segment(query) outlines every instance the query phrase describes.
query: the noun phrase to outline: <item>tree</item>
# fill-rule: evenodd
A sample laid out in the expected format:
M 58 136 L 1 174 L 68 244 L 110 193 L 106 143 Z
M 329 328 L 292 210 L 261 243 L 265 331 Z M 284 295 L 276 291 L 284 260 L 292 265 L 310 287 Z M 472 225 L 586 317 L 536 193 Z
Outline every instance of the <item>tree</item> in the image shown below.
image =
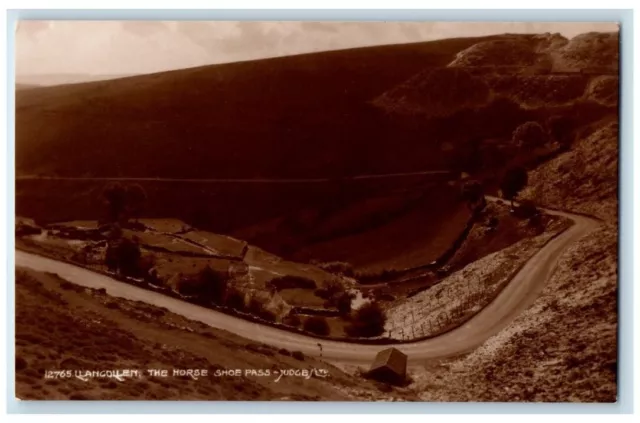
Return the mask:
M 127 221 L 132 216 L 137 217 L 147 197 L 146 193 L 142 187 L 138 184 L 124 185 L 117 182 L 113 183 L 109 183 L 104 189 L 102 193 L 102 197 L 105 201 L 108 208 L 108 221 L 114 223 Z
M 209 301 L 215 304 L 223 304 L 226 298 L 228 287 L 228 277 L 222 273 L 214 271 L 210 266 L 206 266 L 199 272 L 198 277 L 199 293 L 202 299 Z
M 226 305 L 231 308 L 240 311 L 244 311 L 245 307 L 245 298 L 244 294 L 240 291 L 234 288 L 233 288 L 228 291 L 225 301 Z
M 109 184 L 102 190 L 102 197 L 106 203 L 108 208 L 108 218 L 109 222 L 120 222 L 124 215 L 127 200 L 126 189 L 118 182 Z
M 548 136 L 543 127 L 538 122 L 530 121 L 521 125 L 513 132 L 512 139 L 515 144 L 526 149 L 531 149 L 543 146 L 548 142 Z
M 501 184 L 501 189 L 503 197 L 511 201 L 511 207 L 513 207 L 513 200 L 518 194 L 528 183 L 528 175 L 526 169 L 520 166 L 515 166 L 508 169 L 503 176 Z
M 341 294 L 345 292 L 345 288 L 343 284 L 339 278 L 331 278 L 325 283 L 324 288 L 326 292 L 327 298 L 330 299 Z
M 515 210 L 515 216 L 524 219 L 528 219 L 540 214 L 534 202 L 530 200 L 521 200 L 518 206 Z
M 135 277 L 141 276 L 141 253 L 139 245 L 135 241 L 124 238 L 109 243 L 105 257 L 105 263 L 110 270 L 126 276 Z
M 144 203 L 147 199 L 147 195 L 141 185 L 137 184 L 133 184 L 127 186 L 125 190 L 126 204 L 128 215 L 127 217 L 131 217 L 138 218 L 141 210 Z
M 547 127 L 550 135 L 554 139 L 565 149 L 569 147 L 571 143 L 572 139 L 573 124 L 572 120 L 568 117 L 559 115 L 555 115 L 550 117 L 547 121 Z
M 346 328 L 347 332 L 350 336 L 365 337 L 372 337 L 380 335 L 384 332 L 384 328 L 386 321 L 386 315 L 384 311 L 377 302 L 370 302 L 365 304 L 355 311 L 351 324 Z
M 352 301 L 355 297 L 355 295 L 348 292 L 344 292 L 333 298 L 332 302 L 334 303 L 340 314 L 345 315 L 349 314 L 351 311 L 351 307 Z
M 325 307 L 336 307 L 341 314 L 348 314 L 351 310 L 351 303 L 355 295 L 347 291 L 345 287 L 339 278 L 332 278 L 325 283 L 324 288 L 316 291 L 317 297 L 326 298 Z
M 462 197 L 467 203 L 469 209 L 473 211 L 479 206 L 483 209 L 486 204 L 486 201 L 484 195 L 484 191 L 482 185 L 479 181 L 475 180 L 471 180 L 464 183 L 462 187 Z

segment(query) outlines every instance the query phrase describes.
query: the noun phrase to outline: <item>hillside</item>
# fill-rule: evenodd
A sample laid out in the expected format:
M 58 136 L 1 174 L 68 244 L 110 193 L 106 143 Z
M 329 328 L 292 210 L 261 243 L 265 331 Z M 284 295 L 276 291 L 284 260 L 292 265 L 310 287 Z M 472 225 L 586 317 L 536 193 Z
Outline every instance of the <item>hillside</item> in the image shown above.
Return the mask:
M 174 380 L 137 381 L 127 387 L 94 381 L 87 385 L 40 380 L 40 366 L 98 366 L 123 361 L 135 366 L 273 367 L 325 366 L 319 359 L 294 359 L 289 351 L 280 351 L 192 322 L 156 307 L 113 299 L 100 290 L 80 289 L 51 274 L 17 271 L 16 383 L 23 397 L 234 399 L 417 399 L 429 401 L 615 401 L 617 393 L 619 109 L 618 34 L 586 33 L 569 40 L 557 34 L 512 35 L 335 51 L 203 67 L 113 80 L 18 91 L 17 96 L 17 150 L 16 212 L 24 217 L 16 227 L 17 248 L 123 276 L 125 268 L 106 253 L 132 244 L 139 254 L 126 282 L 252 320 L 304 328 L 314 313 L 326 316 L 329 336 L 346 336 L 358 313 L 343 312 L 326 297 L 333 284 L 354 294 L 350 306 L 376 300 L 387 313 L 382 329 L 393 339 L 432 335 L 458 324 L 488 305 L 514 313 L 493 323 L 483 345 L 462 355 L 427 359 L 411 370 L 412 385 L 381 395 L 372 384 L 331 367 L 332 379 L 275 385 L 266 379 L 208 380 L 198 386 Z M 121 176 L 123 185 L 136 177 L 145 199 L 110 218 L 126 223 L 121 231 L 104 225 L 111 210 L 101 196 L 108 179 L 95 176 Z M 496 193 L 506 169 L 514 165 L 525 167 L 527 178 L 514 203 L 489 197 L 486 203 L 462 194 L 469 188 L 482 187 L 478 197 Z M 495 295 L 507 287 L 527 296 L 495 301 Z M 446 168 L 443 174 L 377 175 L 420 171 Z M 557 236 L 572 224 L 579 229 L 568 237 Z M 569 211 L 569 215 L 555 216 L 543 208 Z M 220 292 L 223 278 L 235 295 Z M 311 182 L 278 178 L 323 178 Z M 81 340 L 70 349 L 65 347 L 71 338 Z M 465 330 L 478 330 L 473 322 Z
M 617 73 L 619 68 L 620 42 L 618 33 L 601 33 L 592 32 L 581 34 L 573 38 L 563 47 L 552 53 L 555 71 L 580 71 L 581 69 L 600 70 L 604 72 Z
M 144 217 L 178 218 L 205 230 L 236 236 L 269 251 L 297 260 L 346 260 L 359 267 L 374 269 L 411 267 L 424 264 L 438 256 L 465 225 L 466 218 L 457 190 L 444 184 L 456 176 L 439 178 L 411 177 L 351 181 L 338 176 L 417 171 L 446 168 L 458 172 L 483 172 L 479 177 L 496 178 L 515 155 L 511 137 L 514 129 L 528 120 L 545 124 L 551 117 L 564 116 L 571 120 L 571 132 L 615 115 L 617 78 L 610 75 L 569 75 L 521 74 L 527 57 L 549 56 L 553 51 L 581 51 L 599 36 L 591 34 L 571 42 L 556 35 L 507 35 L 344 50 L 209 66 L 113 80 L 20 91 L 17 95 L 16 148 L 16 213 L 44 223 L 105 217 L 100 192 L 107 181 L 20 179 L 21 175 L 172 177 L 179 179 L 139 181 L 147 194 Z M 329 177 L 327 182 L 274 184 L 219 181 L 182 183 L 181 178 L 237 178 Z M 415 193 L 424 196 L 423 206 L 415 207 Z M 613 45 L 609 41 L 597 51 L 609 51 Z M 378 245 L 377 254 L 362 245 Z M 439 198 L 437 211 L 429 204 Z
M 306 177 L 419 170 L 438 166 L 436 158 L 426 154 L 422 133 L 388 119 L 367 103 L 381 93 L 426 68 L 446 65 L 457 52 L 481 40 L 476 37 L 412 44 L 362 48 L 216 65 L 105 81 L 49 87 L 18 93 L 16 100 L 16 167 L 18 175 L 52 174 L 70 176 L 140 176 L 188 178 Z
M 109 296 L 103 292 L 74 285 L 54 275 L 18 269 L 16 279 L 16 396 L 23 400 L 292 400 L 302 401 L 323 400 L 389 400 L 396 398 L 417 399 L 411 391 L 387 387 L 387 393 L 381 392 L 374 383 L 352 377 L 326 362 L 302 355 L 293 358 L 291 351 L 269 347 L 179 316 L 161 308 Z M 92 378 L 85 382 L 75 377 L 45 378 L 44 371 L 52 370 L 101 371 L 99 370 L 129 369 L 141 371 L 141 377 L 127 378 L 121 382 L 113 378 Z M 291 376 L 278 379 L 275 370 L 308 370 L 313 368 L 323 371 L 324 377 L 317 376 L 307 379 Z M 207 375 L 193 379 L 188 376 L 172 376 L 173 369 L 187 369 L 207 371 Z M 240 376 L 216 376 L 215 371 L 240 369 Z M 151 369 L 168 370 L 168 377 L 151 376 L 145 371 Z M 248 369 L 273 372 L 270 377 L 244 373 Z
M 528 401 L 615 402 L 617 398 L 618 362 L 618 165 L 619 143 L 617 118 L 596 122 L 580 134 L 570 150 L 542 164 L 530 172 L 529 186 L 521 196 L 549 207 L 585 213 L 601 219 L 600 227 L 574 244 L 561 258 L 557 268 L 540 296 L 531 307 L 480 348 L 466 356 L 429 364 L 417 379 L 415 387 L 426 401 Z
M 611 223 L 616 222 L 618 213 L 618 161 L 619 145 L 617 120 L 611 119 L 599 123 L 590 134 L 586 135 L 575 143 L 571 151 L 564 153 L 535 169 L 531 172 L 529 186 L 523 193 L 523 198 L 529 198 L 541 204 L 560 209 L 568 209 L 592 215 Z

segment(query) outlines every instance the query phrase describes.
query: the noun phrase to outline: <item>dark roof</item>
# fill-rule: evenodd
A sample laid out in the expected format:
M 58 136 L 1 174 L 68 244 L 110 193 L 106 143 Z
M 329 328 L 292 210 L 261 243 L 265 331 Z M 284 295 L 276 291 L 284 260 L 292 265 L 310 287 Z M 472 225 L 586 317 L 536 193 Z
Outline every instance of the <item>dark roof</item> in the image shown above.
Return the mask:
M 390 370 L 397 375 L 404 377 L 406 373 L 407 355 L 395 348 L 389 348 L 379 352 L 376 356 L 370 370 L 371 372 L 384 367 Z

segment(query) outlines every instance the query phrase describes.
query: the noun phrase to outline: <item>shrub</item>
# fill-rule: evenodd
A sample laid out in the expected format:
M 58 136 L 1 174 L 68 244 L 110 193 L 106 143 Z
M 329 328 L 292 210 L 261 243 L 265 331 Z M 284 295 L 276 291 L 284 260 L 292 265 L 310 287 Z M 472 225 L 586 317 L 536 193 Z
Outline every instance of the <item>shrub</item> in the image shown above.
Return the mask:
M 231 308 L 238 311 L 244 311 L 245 307 L 245 301 L 244 294 L 240 291 L 234 288 L 227 291 L 227 296 L 225 302 L 226 305 Z
M 461 193 L 463 200 L 467 202 L 468 207 L 473 210 L 480 204 L 484 204 L 484 191 L 482 185 L 479 181 L 475 180 L 471 180 L 463 184 Z
M 547 125 L 548 131 L 552 138 L 559 142 L 563 146 L 567 146 L 571 143 L 573 131 L 574 124 L 571 118 L 565 116 L 555 115 L 550 117 L 547 121 Z
M 348 315 L 351 311 L 351 304 L 354 297 L 354 294 L 347 292 L 343 292 L 333 299 L 332 303 L 338 310 L 342 315 Z
M 305 320 L 303 328 L 306 331 L 319 335 L 325 336 L 329 334 L 330 330 L 329 326 L 325 318 L 318 316 L 311 316 Z
M 223 304 L 228 290 L 228 281 L 229 279 L 228 272 L 222 272 L 216 271 L 209 266 L 207 266 L 199 272 L 198 277 L 199 292 L 198 295 L 203 299 L 211 302 L 215 304 Z
M 338 261 L 333 261 L 335 262 L 319 263 L 314 264 L 320 268 L 328 272 L 349 277 L 353 277 L 355 273 L 353 267 L 350 263 Z
M 546 226 L 543 217 L 540 213 L 538 213 L 531 216 L 528 220 L 527 225 L 535 230 L 536 234 L 542 234 L 544 231 Z
M 277 318 L 277 314 L 273 312 L 264 308 L 258 313 L 258 317 L 262 318 L 264 320 L 271 322 L 275 322 Z
M 360 284 L 366 284 L 370 283 L 374 281 L 388 281 L 393 279 L 397 277 L 401 272 L 394 269 L 384 269 L 380 271 L 372 271 L 356 272 L 356 278 Z
M 360 337 L 371 337 L 378 336 L 384 333 L 384 328 L 386 321 L 386 315 L 383 309 L 375 302 L 370 302 L 357 309 L 352 318 L 351 325 L 347 326 L 346 331 L 349 336 Z
M 126 205 L 126 192 L 124 186 L 117 182 L 113 182 L 106 185 L 102 192 L 102 197 L 107 206 L 108 222 L 117 222 L 122 220 Z
M 145 255 L 147 256 L 142 256 L 139 260 L 138 264 L 139 272 L 146 277 L 151 277 L 153 273 L 151 273 L 154 268 L 156 264 L 156 260 L 155 256 L 151 255 Z M 153 281 L 154 283 L 156 279 L 152 277 Z
M 291 356 L 296 359 L 300 361 L 304 361 L 304 354 L 300 351 L 295 351 L 291 353 Z
M 278 350 L 278 353 L 285 356 L 291 356 L 291 352 L 284 348 L 282 348 Z
M 294 327 L 298 327 L 301 325 L 301 321 L 300 317 L 296 314 L 294 313 L 290 313 L 283 319 L 283 323 L 286 325 Z
M 324 299 L 328 299 L 329 297 L 329 293 L 326 289 L 322 288 L 319 288 L 314 291 L 314 295 L 320 298 Z
M 517 195 L 528 183 L 528 175 L 526 169 L 519 166 L 515 166 L 508 169 L 505 173 L 502 180 L 500 188 L 504 197 L 511 202 L 513 207 L 513 200 Z
M 548 137 L 543 127 L 537 122 L 530 121 L 521 125 L 513 132 L 512 139 L 515 144 L 521 147 L 531 149 L 543 146 L 548 142 Z
M 288 275 L 283 276 L 279 277 L 273 279 L 269 282 L 271 286 L 278 290 L 299 288 L 302 289 L 316 289 L 316 282 L 309 278 L 300 276 Z
M 273 312 L 267 309 L 265 303 L 256 297 L 252 297 L 249 302 L 249 304 L 247 308 L 250 313 L 258 317 L 270 322 L 275 322 L 278 316 Z
M 327 293 L 327 298 L 331 299 L 332 298 L 345 292 L 345 288 L 342 282 L 337 278 L 333 278 L 325 282 L 324 288 Z
M 533 217 L 539 214 L 539 212 L 533 201 L 529 200 L 522 200 L 519 205 L 515 208 L 514 212 L 514 216 L 524 219 L 528 219 Z
M 264 303 L 257 298 L 255 297 L 251 297 L 248 304 L 247 309 L 249 312 L 255 315 L 259 315 L 262 311 L 264 308 Z
M 15 234 L 18 238 L 20 236 L 37 235 L 43 232 L 41 228 L 34 227 L 23 223 L 18 223 L 16 226 L 15 230 Z

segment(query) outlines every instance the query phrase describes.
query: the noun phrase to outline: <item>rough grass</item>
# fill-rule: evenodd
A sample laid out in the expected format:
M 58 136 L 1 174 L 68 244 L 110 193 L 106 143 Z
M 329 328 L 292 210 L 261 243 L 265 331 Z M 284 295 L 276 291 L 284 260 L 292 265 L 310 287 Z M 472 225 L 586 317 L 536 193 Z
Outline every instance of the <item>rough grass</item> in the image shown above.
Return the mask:
M 130 400 L 353 400 L 376 396 L 376 388 L 368 382 L 359 380 L 326 363 L 307 356 L 301 361 L 288 355 L 277 354 L 277 349 L 254 343 L 234 335 L 184 318 L 157 307 L 110 297 L 100 291 L 80 287 L 76 290 L 62 290 L 62 280 L 54 276 L 18 269 L 16 275 L 16 396 L 25 400 L 45 399 Z M 148 375 L 120 382 L 104 378 L 84 382 L 76 378 L 48 379 L 44 377 L 45 370 L 64 369 L 79 370 L 144 369 L 172 369 L 207 369 L 211 376 L 193 380 L 188 377 L 153 377 Z M 307 380 L 284 376 L 277 384 L 274 377 L 261 377 L 244 374 L 238 377 L 213 377 L 213 371 L 225 369 L 271 369 L 306 369 L 311 367 L 328 369 L 330 375 L 327 379 L 313 378 Z
M 496 94 L 509 98 L 525 108 L 535 108 L 564 105 L 570 104 L 582 98 L 589 82 L 589 77 L 582 75 L 515 75 L 494 75 L 486 77 L 487 83 Z
M 401 45 L 381 46 L 306 54 L 207 66 L 113 80 L 18 91 L 16 101 L 16 166 L 18 174 L 50 174 L 115 176 L 113 163 L 118 163 L 117 171 L 120 175 L 187 178 L 231 178 L 325 176 L 328 168 L 339 174 L 353 166 L 353 151 L 369 156 L 360 163 L 368 163 L 372 173 L 381 173 L 395 166 L 396 158 L 386 154 L 400 137 L 417 141 L 421 136 L 374 112 L 367 102 L 387 89 L 405 80 L 423 69 L 426 63 L 436 66 L 446 66 L 455 53 L 481 40 L 501 38 L 494 37 L 462 38 Z M 263 159 L 272 155 L 284 154 L 283 161 Z M 415 142 L 414 151 L 421 151 L 420 146 Z M 422 155 L 420 162 L 431 159 Z M 360 150 L 353 150 L 355 142 Z
M 423 116 L 427 118 L 449 116 L 463 110 L 485 106 L 491 100 L 491 91 L 483 79 L 475 77 L 464 70 L 456 67 L 428 69 L 414 76 L 404 83 L 385 93 L 374 101 L 375 105 L 389 112 L 400 114 Z
M 482 309 L 497 295 L 521 265 L 537 252 L 545 242 L 560 231 L 566 228 L 568 224 L 565 220 L 557 220 L 548 226 L 547 231 L 536 237 L 523 239 L 512 245 L 476 260 L 429 288 L 395 304 L 387 310 L 387 321 L 385 331 L 389 337 L 404 340 L 437 334 L 446 329 L 454 327 Z
M 315 243 L 302 248 L 293 256 L 301 260 L 312 258 L 324 261 L 347 261 L 353 266 L 355 271 L 361 273 L 378 273 L 384 270 L 402 270 L 427 264 L 436 259 L 447 250 L 455 238 L 459 236 L 469 218 L 468 208 L 460 201 L 458 191 L 445 186 L 429 187 L 423 198 L 413 203 L 402 213 L 366 230 L 341 236 L 327 241 Z M 434 208 L 434 200 L 438 206 Z
M 488 202 L 486 207 L 479 216 L 466 239 L 448 262 L 451 269 L 456 270 L 488 255 L 502 250 L 524 239 L 534 237 L 540 234 L 539 229 L 529 224 L 527 219 L 520 219 L 511 214 L 509 205 Z M 540 228 L 558 227 L 553 216 L 543 215 Z M 492 218 L 498 221 L 494 229 L 489 228 Z
M 578 139 L 571 150 L 540 166 L 529 173 L 529 186 L 522 192 L 521 197 L 531 199 L 538 203 L 552 207 L 590 214 L 609 221 L 617 220 L 618 208 L 618 160 L 619 146 L 617 121 L 602 124 L 588 136 Z
M 421 397 L 427 401 L 517 401 L 540 402 L 615 402 L 617 393 L 617 230 L 615 225 L 607 224 L 572 246 L 559 262 L 557 270 L 540 296 L 532 306 L 497 335 L 491 338 L 480 348 L 463 358 L 427 363 L 424 371 L 417 376 L 414 388 L 422 392 Z

